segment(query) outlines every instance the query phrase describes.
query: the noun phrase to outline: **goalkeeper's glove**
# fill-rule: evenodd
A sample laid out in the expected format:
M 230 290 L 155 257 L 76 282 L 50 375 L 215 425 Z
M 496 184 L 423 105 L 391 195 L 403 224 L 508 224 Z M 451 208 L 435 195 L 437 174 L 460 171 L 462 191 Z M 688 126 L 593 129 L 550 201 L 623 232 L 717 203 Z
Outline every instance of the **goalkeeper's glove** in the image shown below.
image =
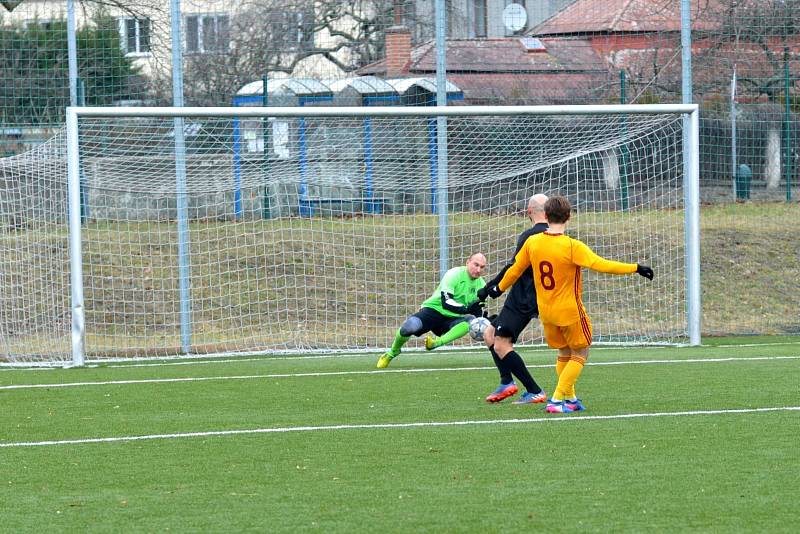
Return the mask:
M 467 313 L 476 317 L 481 317 L 483 313 L 483 303 L 478 300 L 474 301 L 467 309 Z
M 477 291 L 477 297 L 480 302 L 484 302 L 487 300 L 488 296 L 488 286 L 484 286 Z
M 637 264 L 636 272 L 640 275 L 648 279 L 648 280 L 652 280 L 654 276 L 654 272 L 652 268 L 648 266 Z

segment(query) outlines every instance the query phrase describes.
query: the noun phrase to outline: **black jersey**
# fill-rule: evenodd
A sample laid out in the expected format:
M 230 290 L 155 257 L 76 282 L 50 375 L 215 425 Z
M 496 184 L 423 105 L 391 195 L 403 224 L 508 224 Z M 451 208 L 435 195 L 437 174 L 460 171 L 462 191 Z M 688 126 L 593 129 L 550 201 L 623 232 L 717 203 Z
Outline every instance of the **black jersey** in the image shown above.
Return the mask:
M 532 269 L 528 268 L 519 278 L 510 289 L 507 295 L 504 308 L 525 316 L 534 317 L 538 315 L 538 309 Z M 536 234 L 543 232 L 548 229 L 548 223 L 538 223 L 520 234 L 515 251 L 511 258 L 511 261 L 490 284 L 496 284 L 503 276 L 508 267 L 514 263 L 514 259 L 521 249 L 528 238 Z

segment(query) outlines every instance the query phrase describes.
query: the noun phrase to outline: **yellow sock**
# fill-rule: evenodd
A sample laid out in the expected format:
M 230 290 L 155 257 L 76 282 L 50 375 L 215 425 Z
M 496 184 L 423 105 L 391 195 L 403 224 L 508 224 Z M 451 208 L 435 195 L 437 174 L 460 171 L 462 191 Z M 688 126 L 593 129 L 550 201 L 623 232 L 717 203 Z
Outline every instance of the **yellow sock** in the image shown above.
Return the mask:
M 560 377 L 562 371 L 569 361 L 571 357 L 567 356 L 563 356 L 559 355 L 556 362 L 556 371 L 557 377 Z
M 585 357 L 574 354 L 569 358 L 578 362 L 582 365 L 580 366 L 585 366 L 586 361 Z M 566 398 L 571 399 L 577 399 L 576 389 L 575 388 L 575 384 L 573 384 L 571 390 Z
M 552 397 L 555 400 L 562 400 L 566 398 L 573 398 L 575 394 L 574 386 L 583 369 L 585 360 L 583 358 L 572 356 L 565 366 L 560 375 L 557 387 Z
M 566 356 L 558 355 L 556 363 L 556 369 L 557 379 L 561 378 L 560 377 L 562 372 L 570 360 L 570 356 Z M 555 393 L 552 398 L 559 400 L 561 400 L 556 398 Z M 574 396 L 574 387 L 572 393 Z M 567 398 L 572 398 L 568 396 Z

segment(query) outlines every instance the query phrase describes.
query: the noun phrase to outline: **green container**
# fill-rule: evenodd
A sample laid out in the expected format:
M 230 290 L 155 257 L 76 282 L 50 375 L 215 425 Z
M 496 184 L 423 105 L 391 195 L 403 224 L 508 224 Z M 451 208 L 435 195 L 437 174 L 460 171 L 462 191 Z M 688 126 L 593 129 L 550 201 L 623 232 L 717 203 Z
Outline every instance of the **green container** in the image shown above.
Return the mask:
M 735 181 L 736 199 L 739 200 L 749 200 L 750 198 L 752 175 L 752 171 L 748 165 L 740 164 L 737 170 Z

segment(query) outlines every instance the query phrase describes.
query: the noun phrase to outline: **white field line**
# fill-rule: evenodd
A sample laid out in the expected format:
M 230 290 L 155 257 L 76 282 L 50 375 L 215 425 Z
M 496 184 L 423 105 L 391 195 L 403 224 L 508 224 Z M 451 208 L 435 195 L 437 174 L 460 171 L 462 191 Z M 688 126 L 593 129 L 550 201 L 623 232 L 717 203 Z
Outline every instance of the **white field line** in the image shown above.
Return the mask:
M 339 359 L 350 358 L 376 357 L 380 354 L 369 351 L 362 352 L 326 353 L 325 354 L 273 356 L 267 354 L 255 357 L 222 356 L 209 359 L 199 359 L 200 357 L 188 359 L 184 356 L 161 358 L 152 358 L 141 363 L 130 363 L 130 360 L 111 360 L 101 363 L 92 363 L 84 366 L 88 368 L 103 367 L 138 367 L 173 366 L 261 361 Z M 452 355 L 481 355 L 486 354 L 486 348 L 466 347 L 447 347 L 436 352 L 440 354 L 444 353 Z M 522 345 L 526 352 L 554 352 L 547 345 L 526 347 Z M 619 346 L 593 346 L 591 351 L 616 350 L 628 348 Z M 428 352 L 419 347 L 404 350 L 404 354 L 424 354 Z M 653 346 L 635 346 L 636 350 L 655 350 L 669 347 L 655 345 Z
M 284 356 L 276 356 L 268 354 L 254 357 L 246 357 L 225 355 L 219 356 L 195 356 L 155 357 L 138 359 L 142 363 L 133 363 L 128 359 L 109 359 L 98 363 L 94 361 L 84 366 L 84 368 L 122 368 L 200 365 L 249 362 L 260 361 L 338 359 L 351 358 L 362 358 L 368 355 L 372 356 L 373 352 L 364 350 L 360 352 L 342 353 L 330 353 L 310 355 L 301 355 L 295 354 Z M 709 349 L 747 347 L 759 347 L 800 345 L 797 341 L 780 342 L 739 344 L 707 345 L 696 347 L 700 349 Z M 0 372 L 15 371 L 22 369 L 28 371 L 49 371 L 72 367 L 66 362 L 62 367 L 50 365 L 26 367 L 22 365 L 0 366 Z M 465 355 L 474 355 L 485 354 L 485 349 L 466 347 L 460 349 L 448 348 L 436 352 L 443 353 Z M 618 345 L 592 345 L 592 352 L 605 351 L 613 351 L 632 348 Z M 524 348 L 526 353 L 553 352 L 547 345 L 527 346 L 523 345 L 517 348 Z M 638 345 L 633 348 L 638 351 L 643 351 L 665 349 L 663 345 Z M 411 354 L 420 354 L 426 352 L 421 348 L 413 348 L 406 351 Z
M 188 359 L 182 357 L 155 359 L 156 361 L 133 363 L 123 360 L 111 360 L 107 363 L 98 364 L 94 363 L 84 366 L 88 368 L 103 367 L 136 367 L 175 366 L 258 361 L 299 360 L 336 359 L 362 357 L 373 354 L 366 352 L 357 353 L 335 353 L 311 355 L 266 356 L 248 358 L 242 357 L 222 357 L 204 360 L 200 359 Z M 710 345 L 698 347 L 704 349 L 747 347 L 757 347 L 798 345 L 798 342 L 774 342 L 770 343 L 735 344 L 725 345 Z M 438 352 L 463 355 L 474 355 L 485 354 L 485 348 L 464 348 L 459 350 L 447 349 Z M 552 349 L 544 345 L 523 347 L 526 353 L 551 353 Z M 621 346 L 599 346 L 592 346 L 592 352 L 605 351 L 612 351 L 632 348 Z M 639 351 L 658 350 L 670 347 L 656 345 L 654 346 L 634 346 L 635 350 Z M 407 351 L 412 354 L 419 354 L 424 353 L 423 349 L 417 348 Z
M 280 433 L 348 430 L 397 429 L 435 427 L 472 426 L 480 425 L 579 422 L 664 417 L 745 414 L 790 411 L 800 411 L 800 406 L 777 407 L 671 412 L 641 413 L 598 416 L 577 415 L 527 418 L 430 422 L 360 424 L 284 427 L 214 431 L 143 435 L 28 442 L 0 443 L 0 448 L 12 448 L 122 442 L 200 437 L 249 435 L 256 434 L 275 434 Z
M 19 384 L 0 386 L 0 391 L 7 390 L 39 389 L 118 385 L 194 382 L 237 380 L 342 376 L 430 373 L 459 372 L 466 371 L 482 371 L 496 369 L 492 366 L 473 367 L 402 369 L 392 369 L 361 371 L 340 371 L 297 373 L 286 373 L 243 375 L 152 379 L 119 380 L 61 383 Z M 595 366 L 701 363 L 721 363 L 732 362 L 736 363 L 769 360 L 799 360 L 800 356 L 770 356 L 768 357 L 740 357 L 662 360 L 642 360 L 599 362 L 590 362 L 586 365 Z M 552 368 L 553 364 L 527 365 L 528 368 Z

